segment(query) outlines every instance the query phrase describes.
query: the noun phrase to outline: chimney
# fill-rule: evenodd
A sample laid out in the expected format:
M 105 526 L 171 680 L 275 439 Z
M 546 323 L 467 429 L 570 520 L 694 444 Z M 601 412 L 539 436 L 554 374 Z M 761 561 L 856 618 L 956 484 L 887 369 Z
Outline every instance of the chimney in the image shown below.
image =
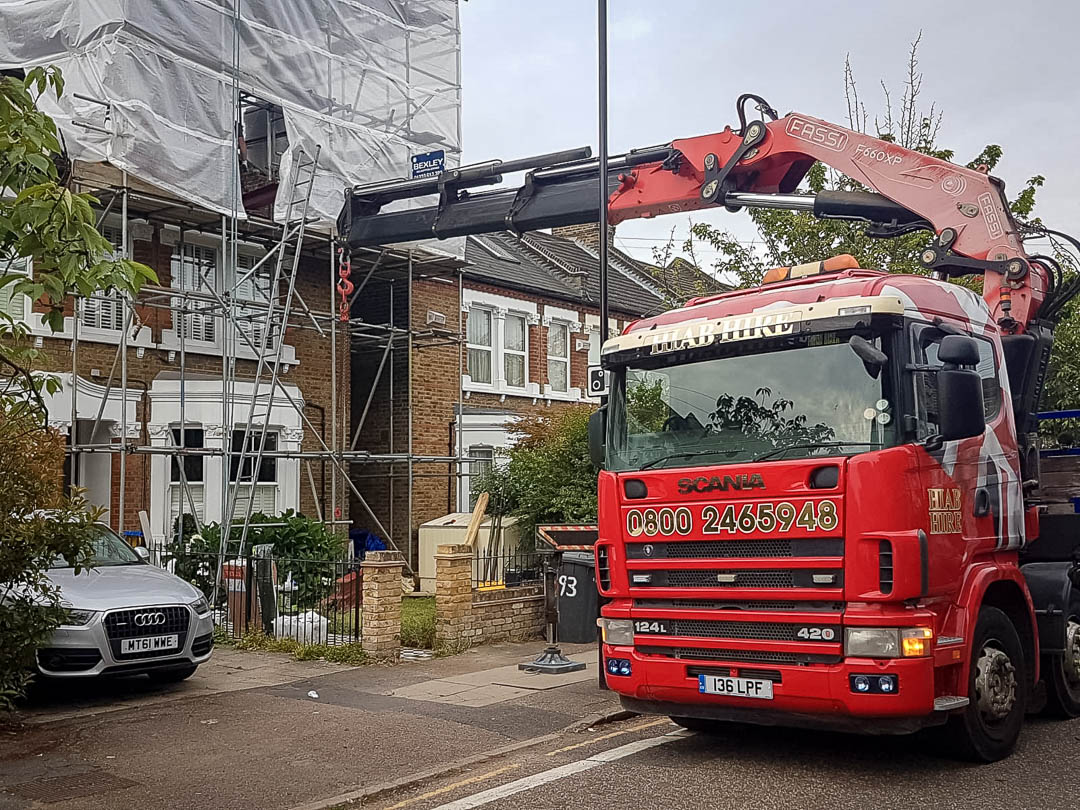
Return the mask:
M 598 223 L 586 223 L 577 225 L 552 227 L 552 235 L 558 237 L 580 242 L 595 252 L 599 246 L 599 230 Z M 608 225 L 608 247 L 614 247 L 615 225 Z

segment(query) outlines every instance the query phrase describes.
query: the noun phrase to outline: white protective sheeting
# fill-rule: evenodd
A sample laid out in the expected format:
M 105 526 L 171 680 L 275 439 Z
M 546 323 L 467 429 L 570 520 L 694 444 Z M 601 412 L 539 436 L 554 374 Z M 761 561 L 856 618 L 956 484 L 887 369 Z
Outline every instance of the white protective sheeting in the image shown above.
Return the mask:
M 460 149 L 459 30 L 457 0 L 0 0 L 0 67 L 58 65 L 63 71 L 68 87 L 59 104 L 43 99 L 42 106 L 58 121 L 72 157 L 92 161 L 107 160 L 135 176 L 217 212 L 244 216 L 233 134 L 236 89 L 282 107 L 290 146 L 302 145 L 309 154 L 322 145 L 310 212 L 331 221 L 340 211 L 345 185 L 411 176 L 410 155 L 444 149 L 448 166 L 456 165 Z M 291 156 L 284 156 L 276 211 L 284 210 Z M 76 94 L 107 102 L 108 107 L 76 98 Z

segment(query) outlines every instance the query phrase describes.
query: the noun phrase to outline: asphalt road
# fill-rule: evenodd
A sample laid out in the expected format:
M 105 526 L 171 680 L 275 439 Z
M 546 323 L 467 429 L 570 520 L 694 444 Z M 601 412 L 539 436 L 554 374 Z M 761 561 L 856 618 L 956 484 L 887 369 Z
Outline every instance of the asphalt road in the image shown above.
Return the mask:
M 1080 721 L 1060 722 L 1032 719 L 1014 756 L 997 764 L 976 766 L 931 755 L 923 737 L 869 737 L 733 725 L 715 737 L 681 731 L 665 719 L 635 718 L 551 743 L 542 750 L 533 750 L 488 762 L 469 771 L 365 804 L 387 810 L 468 810 L 474 806 L 497 810 L 537 810 L 649 808 L 659 810 L 719 810 L 723 808 L 860 808 L 1033 808 L 1052 810 L 1080 807 Z

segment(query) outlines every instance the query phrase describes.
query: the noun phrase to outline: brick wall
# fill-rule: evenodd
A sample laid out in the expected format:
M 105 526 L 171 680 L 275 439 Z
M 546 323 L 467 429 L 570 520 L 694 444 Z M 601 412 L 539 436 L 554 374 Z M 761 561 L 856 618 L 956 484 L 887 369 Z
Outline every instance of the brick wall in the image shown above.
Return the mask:
M 457 476 L 452 464 L 414 462 L 411 522 L 409 518 L 408 472 L 406 463 L 352 465 L 353 481 L 398 549 L 406 553 L 411 544 L 413 561 L 418 555 L 418 526 L 457 509 Z M 465 361 L 465 349 L 451 342 L 433 346 L 417 341 L 412 356 L 412 423 L 413 451 L 415 455 L 444 456 L 457 454 L 456 435 L 452 437 L 459 400 L 460 371 Z M 375 453 L 405 452 L 409 429 L 408 352 L 403 342 L 388 355 L 356 447 Z M 411 322 L 414 329 L 426 331 L 428 311 L 442 313 L 447 321 L 439 326 L 455 336 L 464 325 L 456 278 L 415 278 L 412 285 Z M 378 325 L 390 322 L 390 298 L 393 285 L 393 321 L 404 325 L 409 308 L 406 280 L 390 282 L 371 280 L 353 312 L 353 318 Z M 464 402 L 467 406 L 495 408 L 522 415 L 540 415 L 574 405 L 560 400 L 470 392 Z M 382 357 L 382 346 L 374 345 L 354 351 L 352 366 L 354 389 L 351 430 L 355 430 Z M 580 313 L 583 325 L 586 315 L 599 315 L 598 307 L 466 280 L 465 288 L 535 303 L 542 314 L 545 304 Z M 529 325 L 529 382 L 547 384 L 547 328 L 541 324 Z M 588 352 L 575 349 L 575 340 L 589 338 L 583 329 L 570 335 L 570 387 L 587 388 Z M 354 498 L 350 509 L 356 525 L 381 534 L 374 521 Z M 632 314 L 612 312 L 620 322 L 634 319 Z
M 325 437 L 329 443 L 331 410 L 331 341 L 312 330 L 288 329 L 284 341 L 295 348 L 298 365 L 291 366 L 281 378 L 285 384 L 298 386 L 305 401 L 304 414 L 317 429 L 326 421 Z M 129 438 L 131 445 L 150 445 L 147 426 L 151 420 L 150 403 L 144 393 L 161 373 L 180 374 L 179 353 L 169 359 L 169 350 L 149 347 L 140 353 L 131 343 L 127 351 L 128 388 L 144 392 L 135 419 L 142 424 L 141 436 Z M 150 509 L 150 456 L 132 453 L 126 457 L 124 529 L 139 529 L 138 511 Z M 77 372 L 80 377 L 104 387 L 117 354 L 118 345 L 90 340 L 83 331 L 77 347 Z M 325 261 L 303 258 L 295 288 L 314 311 L 326 311 L 329 305 L 329 269 Z M 151 242 L 133 242 L 132 258 L 154 268 L 161 286 L 170 286 L 172 247 L 160 243 L 157 229 Z M 71 338 L 43 338 L 37 365 L 40 370 L 71 373 L 73 359 Z M 160 343 L 163 331 L 174 329 L 171 309 L 136 303 L 132 323 L 150 328 L 151 342 Z M 189 379 L 222 379 L 222 353 L 208 354 L 188 350 L 185 357 L 185 376 Z M 343 427 L 348 420 L 350 387 L 347 337 L 338 334 L 338 384 L 339 412 Z M 328 508 L 333 466 L 312 461 L 312 471 L 324 508 Z M 112 454 L 111 524 L 118 527 L 120 454 Z M 315 517 L 315 498 L 305 470 L 301 465 L 300 510 Z M 236 379 L 253 380 L 257 363 L 247 360 L 236 360 Z M 321 449 L 313 431 L 305 426 L 302 450 Z M 338 487 L 343 519 L 348 517 L 348 500 L 343 481 Z M 74 316 L 73 299 L 66 300 L 63 313 L 68 317 Z M 113 384 L 118 390 L 120 381 L 120 366 L 118 362 Z M 269 369 L 263 369 L 262 383 L 270 382 Z M 53 421 L 67 421 L 70 416 L 53 414 Z M 45 310 L 40 304 L 34 304 L 34 311 Z M 293 323 L 299 319 L 294 305 Z
M 543 586 L 529 586 L 493 591 L 474 591 L 471 581 L 473 550 L 466 545 L 440 545 L 436 555 L 436 648 L 455 649 L 496 641 L 525 640 L 541 636 L 546 625 Z

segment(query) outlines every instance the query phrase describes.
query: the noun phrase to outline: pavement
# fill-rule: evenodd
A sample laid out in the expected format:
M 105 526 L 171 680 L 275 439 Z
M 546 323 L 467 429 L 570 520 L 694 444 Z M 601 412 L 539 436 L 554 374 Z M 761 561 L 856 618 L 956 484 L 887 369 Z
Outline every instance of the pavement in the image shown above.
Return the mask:
M 618 707 L 611 694 L 598 690 L 594 646 L 564 646 L 569 655 L 578 654 L 590 667 L 553 685 L 550 676 L 519 674 L 515 664 L 535 658 L 543 643 L 488 645 L 453 657 L 387 666 L 344 667 L 320 662 L 296 662 L 280 655 L 222 649 L 189 680 L 170 687 L 153 686 L 143 677 L 88 684 L 69 681 L 38 691 L 10 725 L 0 728 L 0 810 L 35 808 L 194 808 L 293 808 L 348 795 L 413 774 L 439 774 L 450 766 L 558 732 Z
M 823 808 L 1002 807 L 1050 810 L 1080 807 L 1080 721 L 1029 720 L 1014 756 L 994 765 L 974 766 L 935 755 L 924 737 L 873 737 L 731 725 L 712 735 L 689 733 L 664 718 L 625 716 L 611 693 L 597 689 L 594 647 L 566 645 L 567 653 L 591 665 L 584 673 L 560 676 L 528 675 L 515 666 L 536 656 L 542 643 L 485 646 L 451 658 L 390 666 L 347 667 L 223 649 L 188 682 L 165 690 L 134 679 L 93 686 L 74 685 L 36 695 L 12 726 L 0 729 L 0 810 L 36 808 L 262 808 L 288 810 L 336 810 L 348 807 L 412 810 L 612 808 Z

